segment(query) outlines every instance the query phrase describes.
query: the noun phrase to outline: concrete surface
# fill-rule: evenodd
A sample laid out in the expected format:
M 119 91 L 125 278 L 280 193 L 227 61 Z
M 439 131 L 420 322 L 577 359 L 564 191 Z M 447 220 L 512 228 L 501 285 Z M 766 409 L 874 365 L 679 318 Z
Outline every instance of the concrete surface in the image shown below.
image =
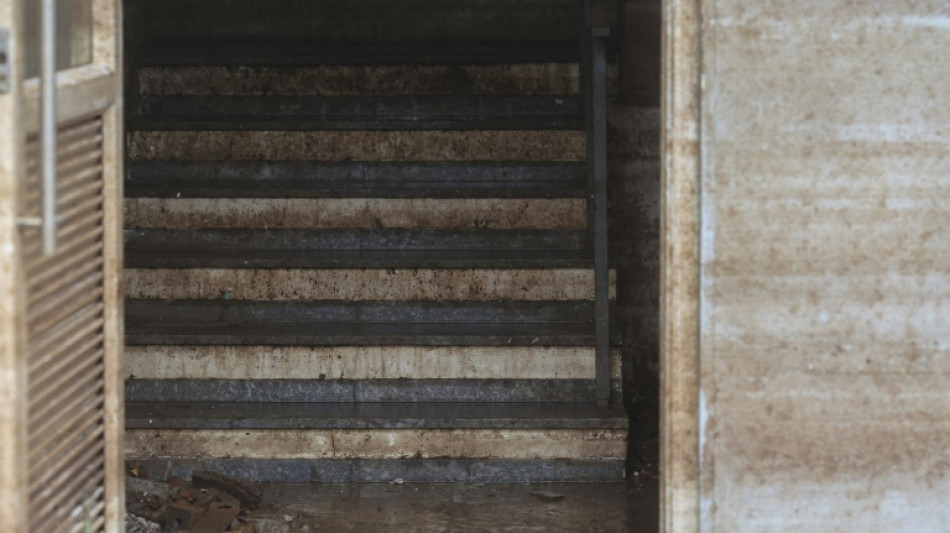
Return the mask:
M 690 190 L 689 160 L 700 164 L 698 189 L 691 189 L 701 206 L 699 302 L 692 300 L 700 311 L 700 398 L 693 407 L 671 404 L 683 421 L 698 415 L 700 531 L 943 531 L 950 522 L 950 390 L 947 385 L 950 338 L 950 232 L 950 181 L 950 112 L 948 108 L 950 26 L 945 1 L 865 1 L 741 2 L 734 0 L 702 0 L 702 68 L 700 153 L 689 152 L 690 121 L 686 116 L 669 139 L 681 139 L 685 162 L 667 194 Z M 690 347 L 684 341 L 681 352 L 671 351 L 668 372 L 680 372 L 688 384 Z M 680 460 L 689 461 L 690 430 L 684 428 L 667 447 L 684 446 Z M 683 105 L 670 112 L 696 112 L 689 99 L 673 100 Z M 687 16 L 678 29 L 681 38 L 696 28 Z M 680 387 L 678 400 L 689 400 L 688 390 Z M 673 2 L 673 9 L 687 9 L 690 2 Z M 689 321 L 669 324 L 689 329 Z

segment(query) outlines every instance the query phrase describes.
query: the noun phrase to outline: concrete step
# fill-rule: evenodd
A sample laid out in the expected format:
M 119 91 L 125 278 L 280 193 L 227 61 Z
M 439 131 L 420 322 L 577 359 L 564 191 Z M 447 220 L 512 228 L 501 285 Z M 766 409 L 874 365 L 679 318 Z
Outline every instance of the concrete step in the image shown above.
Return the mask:
M 362 301 L 445 300 L 449 301 L 546 300 L 577 300 L 592 299 L 594 294 L 594 275 L 590 269 L 286 269 L 278 268 L 256 269 L 179 268 L 141 269 L 131 268 L 125 270 L 126 299 L 221 300 L 223 292 L 235 300 L 339 300 Z M 611 295 L 615 294 L 615 272 L 611 272 Z
M 534 131 L 137 131 L 128 132 L 127 152 L 131 160 L 229 161 L 248 160 L 266 161 L 375 162 L 418 162 L 459 161 L 490 162 L 583 161 L 586 157 L 586 132 L 572 130 Z
M 166 36 L 173 39 L 181 39 L 193 36 L 230 37 L 275 36 L 285 38 L 319 38 L 331 42 L 352 42 L 375 41 L 390 44 L 417 41 L 449 42 L 462 40 L 475 42 L 523 39 L 527 36 L 537 39 L 573 39 L 576 34 L 578 12 L 576 0 L 461 0 L 449 2 L 442 0 L 347 0 L 286 0 L 268 3 L 265 9 L 259 0 L 161 0 L 135 3 L 127 8 L 141 13 L 143 33 L 150 36 Z
M 565 459 L 598 460 L 623 460 L 627 433 L 624 428 L 598 429 L 357 429 L 299 429 L 154 429 L 132 430 L 125 434 L 127 456 L 159 458 L 215 458 L 345 460 L 455 459 L 460 460 L 550 460 Z
M 514 403 L 510 404 L 462 403 L 389 403 L 367 402 L 333 403 L 275 403 L 130 403 L 126 405 L 126 429 L 193 429 L 218 430 L 253 429 L 257 430 L 284 429 L 496 429 L 504 430 L 527 429 L 622 429 L 627 427 L 627 415 L 620 406 L 600 407 L 595 403 Z
M 591 379 L 373 379 L 369 380 L 299 379 L 127 379 L 126 384 L 126 400 L 131 403 L 192 403 L 201 402 L 282 403 L 363 402 L 387 403 L 422 402 L 447 403 L 528 403 L 549 402 L 558 403 L 589 402 L 595 398 L 595 382 Z M 614 404 L 620 404 L 621 385 L 619 380 L 612 380 L 611 391 Z
M 576 96 L 361 96 L 293 96 L 143 95 L 138 98 L 138 108 L 126 124 L 129 130 L 275 130 L 279 131 L 300 130 L 544 130 L 553 129 L 582 130 L 585 126 L 582 100 Z
M 211 471 L 235 478 L 261 482 L 282 483 L 391 483 L 396 479 L 408 483 L 480 483 L 619 482 L 624 480 L 624 461 L 620 459 L 587 460 L 566 458 L 552 459 L 447 459 L 432 458 L 416 459 L 322 459 L 297 458 L 285 459 L 231 457 L 174 457 L 145 455 L 153 451 L 126 445 L 126 457 L 145 476 L 158 481 L 166 480 L 168 475 L 189 479 L 193 471 Z
M 143 95 L 219 95 L 224 96 L 257 95 L 287 96 L 424 95 L 437 96 L 460 95 L 576 95 L 579 91 L 579 71 L 577 63 L 514 63 L 498 65 L 361 65 L 273 66 L 173 66 L 140 68 L 136 74 L 139 93 Z M 616 68 L 608 68 L 608 84 L 616 82 Z
M 582 481 L 623 478 L 627 417 L 618 407 L 601 408 L 589 403 L 532 403 L 510 404 L 456 403 L 203 403 L 193 404 L 130 403 L 127 410 L 126 457 L 150 478 L 173 470 L 188 477 L 192 468 L 207 466 L 211 470 L 259 481 L 337 482 L 342 481 L 385 482 L 400 478 L 407 482 L 480 480 L 485 481 L 543 480 Z
M 526 380 L 593 380 L 595 376 L 594 347 L 579 346 L 289 346 L 255 345 L 224 346 L 218 345 L 132 345 L 125 348 L 125 376 L 137 380 L 321 380 L 439 379 L 444 380 L 492 380 L 503 379 Z M 621 379 L 621 349 L 614 348 L 611 355 L 611 379 Z
M 577 63 L 580 55 L 577 41 L 518 42 L 514 41 L 486 42 L 393 43 L 389 42 L 369 43 L 332 43 L 298 39 L 290 40 L 275 38 L 250 38 L 243 37 L 152 39 L 143 43 L 139 60 L 141 66 L 202 65 L 242 66 L 255 65 L 476 65 L 526 63 Z
M 581 199 L 395 199 L 231 198 L 138 198 L 125 200 L 125 228 L 130 229 L 248 228 L 349 229 L 362 228 L 493 229 L 584 229 L 587 225 L 587 203 Z
M 316 161 L 204 161 L 142 160 L 130 162 L 125 189 L 126 197 L 203 198 L 217 197 L 222 198 L 252 197 L 263 198 L 520 198 L 581 198 L 587 195 L 587 164 L 583 162 L 390 162 L 347 162 L 327 163 Z
M 171 300 L 127 300 L 126 305 L 126 343 L 130 345 L 263 345 L 364 346 L 588 346 L 594 343 L 593 305 L 592 301 L 498 301 L 494 302 L 450 301 L 299 301 Z
M 135 268 L 478 268 L 590 268 L 592 260 L 588 232 L 584 230 L 404 229 L 185 229 L 179 230 L 141 229 L 125 231 L 126 267 Z

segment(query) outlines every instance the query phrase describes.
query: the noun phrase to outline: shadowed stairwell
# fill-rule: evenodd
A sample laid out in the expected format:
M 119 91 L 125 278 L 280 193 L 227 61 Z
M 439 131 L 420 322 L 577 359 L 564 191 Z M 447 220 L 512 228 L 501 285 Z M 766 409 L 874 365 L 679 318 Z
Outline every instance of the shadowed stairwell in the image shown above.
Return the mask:
M 613 276 L 606 275 L 606 192 L 597 187 L 595 158 L 604 158 L 604 37 L 594 28 L 577 39 L 578 15 L 574 2 L 560 2 L 565 12 L 551 15 L 566 38 L 525 41 L 498 38 L 474 40 L 312 43 L 289 35 L 238 39 L 224 35 L 166 35 L 153 3 L 138 11 L 147 30 L 132 50 L 126 198 L 127 456 L 155 480 L 200 469 L 269 482 L 507 482 L 622 481 L 628 425 L 620 397 L 619 336 L 607 330 Z

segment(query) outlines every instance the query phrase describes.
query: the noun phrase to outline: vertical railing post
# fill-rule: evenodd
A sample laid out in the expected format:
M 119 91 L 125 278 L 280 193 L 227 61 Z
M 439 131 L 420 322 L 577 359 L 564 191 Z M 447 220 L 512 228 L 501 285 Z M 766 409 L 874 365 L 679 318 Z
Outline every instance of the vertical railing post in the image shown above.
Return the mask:
M 590 35 L 590 85 L 591 117 L 588 138 L 593 184 L 593 218 L 595 285 L 596 385 L 598 402 L 604 404 L 610 401 L 610 322 L 608 238 L 607 157 L 606 74 L 606 40 L 608 33 L 607 29 L 592 28 Z
M 608 28 L 597 27 L 590 0 L 579 0 L 581 33 L 580 40 L 580 90 L 585 102 L 585 110 L 587 137 L 587 155 L 589 179 L 588 192 L 588 227 L 594 250 L 595 312 L 595 390 L 598 404 L 604 405 L 610 402 L 610 310 L 607 213 L 608 209 L 607 190 L 606 75 L 606 41 L 609 35 Z

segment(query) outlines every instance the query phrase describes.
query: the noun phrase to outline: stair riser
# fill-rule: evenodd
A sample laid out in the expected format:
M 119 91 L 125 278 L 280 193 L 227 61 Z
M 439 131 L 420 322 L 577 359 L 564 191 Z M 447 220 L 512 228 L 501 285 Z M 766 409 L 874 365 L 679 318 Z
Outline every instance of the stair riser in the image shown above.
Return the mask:
M 204 228 L 200 229 L 134 229 L 125 231 L 126 266 L 133 268 L 342 268 L 488 268 L 589 268 L 591 260 L 589 231 L 569 229 L 483 229 L 341 228 L 319 229 Z
M 628 427 L 628 418 L 619 406 L 605 408 L 582 402 L 552 404 L 540 403 L 486 403 L 470 404 L 448 403 L 304 403 L 282 404 L 205 402 L 201 403 L 127 403 L 126 408 L 126 428 L 131 429 L 213 429 L 228 430 L 251 429 L 310 429 L 314 430 L 445 429 L 544 430 L 561 429 L 623 429 Z
M 586 227 L 587 207 L 583 199 L 343 199 L 266 199 L 140 198 L 125 200 L 125 228 L 132 228 L 312 228 L 431 228 L 444 229 L 467 228 L 529 229 L 581 229 Z
M 346 1 L 284 0 L 263 5 L 259 0 L 161 0 L 141 3 L 142 29 L 147 35 L 179 39 L 191 36 L 223 38 L 246 38 L 250 36 L 264 36 L 270 39 L 320 39 L 326 42 L 384 42 L 507 41 L 525 37 L 541 40 L 574 39 L 577 31 L 577 8 L 575 0 L 483 0 L 447 2 L 443 0 L 352 0 Z
M 476 301 L 507 300 L 575 300 L 594 299 L 593 271 L 583 269 L 492 270 L 472 269 L 186 269 L 180 268 L 158 269 L 142 269 L 130 268 L 125 270 L 126 297 L 132 299 L 221 299 L 223 289 L 228 291 L 232 299 L 241 300 L 430 300 L 461 300 Z M 611 293 L 615 295 L 615 272 L 611 272 Z
M 583 347 L 388 347 L 223 346 L 127 346 L 124 375 L 146 380 L 203 380 L 298 379 L 309 380 L 440 379 L 579 379 L 594 379 L 594 349 Z M 619 380 L 621 376 L 620 351 L 612 351 L 611 378 Z
M 139 89 L 142 94 L 161 95 L 269 95 L 297 96 L 316 95 L 332 96 L 353 95 L 567 95 L 578 94 L 579 82 L 577 64 L 545 63 L 539 64 L 481 65 L 405 65 L 286 67 L 145 67 L 138 72 Z
M 541 161 L 580 161 L 586 157 L 586 133 L 582 131 L 283 131 L 250 131 L 228 132 L 204 131 L 152 131 L 129 133 L 128 154 L 132 160 L 165 159 L 194 160 L 259 160 L 362 161 Z
M 307 119 L 324 121 L 357 120 L 490 120 L 502 120 L 549 117 L 576 118 L 582 115 L 584 102 L 579 97 L 564 95 L 527 96 L 491 96 L 477 95 L 469 96 L 391 95 L 369 96 L 292 96 L 142 95 L 135 110 L 144 119 L 178 122 L 184 119 L 221 121 L 232 120 L 251 122 L 268 118 L 290 122 Z
M 132 461 L 145 477 L 158 481 L 167 480 L 168 476 L 178 476 L 189 480 L 193 471 L 215 471 L 231 477 L 259 482 L 284 483 L 389 483 L 399 478 L 408 483 L 422 482 L 453 483 L 530 483 L 553 482 L 619 482 L 624 480 L 624 462 L 620 460 L 590 461 L 570 460 L 478 460 L 422 459 L 381 460 L 363 459 L 346 460 L 264 459 L 155 459 L 132 457 Z
M 447 379 L 313 380 L 294 379 L 282 380 L 257 379 L 253 380 L 145 380 L 134 379 L 126 381 L 126 398 L 128 402 L 299 402 L 303 403 L 322 402 L 479 402 L 494 403 L 517 402 L 567 402 L 592 401 L 595 397 L 594 380 L 521 380 L 509 379 L 487 380 L 465 379 L 453 380 Z M 610 392 L 615 403 L 621 402 L 620 380 L 612 380 Z
M 179 161 L 156 160 L 132 162 L 129 166 L 125 190 L 128 197 L 205 198 L 521 198 L 583 198 L 587 196 L 587 165 L 583 162 L 527 162 L 517 163 L 469 162 L 389 163 L 293 161 Z
M 626 455 L 626 431 L 621 429 L 577 430 L 501 430 L 495 429 L 447 430 L 175 430 L 150 429 L 125 431 L 126 457 L 175 458 L 327 459 L 406 459 L 411 458 L 520 459 L 622 460 Z

